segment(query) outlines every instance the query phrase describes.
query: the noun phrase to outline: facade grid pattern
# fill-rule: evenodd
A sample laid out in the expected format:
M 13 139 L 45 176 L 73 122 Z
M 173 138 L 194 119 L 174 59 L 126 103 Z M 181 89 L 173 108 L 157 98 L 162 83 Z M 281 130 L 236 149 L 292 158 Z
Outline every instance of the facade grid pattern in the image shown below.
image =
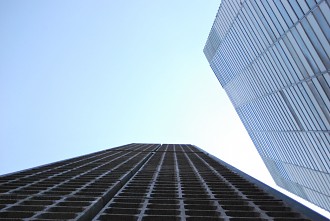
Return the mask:
M 131 144 L 115 148 L 11 174 L 0 176 L 0 220 L 128 220 L 238 220 L 309 220 L 305 214 L 308 209 L 304 207 L 298 211 L 292 207 L 290 203 L 259 187 L 236 172 L 209 156 L 204 152 L 192 145 L 156 144 Z M 295 202 L 294 207 L 298 209 L 299 203 Z M 318 220 L 327 220 L 320 216 Z
M 280 1 L 223 0 L 221 4 L 204 49 L 204 53 L 221 85 L 225 90 L 269 171 L 278 185 L 323 208 L 330 211 L 330 194 L 329 190 L 330 176 L 330 41 L 330 0 L 290 1 L 286 0 Z

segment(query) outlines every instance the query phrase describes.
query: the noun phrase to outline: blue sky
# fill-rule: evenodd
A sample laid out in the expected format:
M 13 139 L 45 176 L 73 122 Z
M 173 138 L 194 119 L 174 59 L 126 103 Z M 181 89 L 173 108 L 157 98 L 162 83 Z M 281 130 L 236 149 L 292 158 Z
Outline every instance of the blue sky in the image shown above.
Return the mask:
M 237 118 L 235 113 L 224 93 L 211 70 L 202 51 L 217 10 L 219 1 L 202 2 L 198 1 L 123 1 L 119 2 L 111 1 L 2 1 L 0 16 L 0 50 L 1 104 L 1 173 L 13 171 L 132 142 L 183 143 L 190 143 L 198 145 L 205 149 L 209 147 L 216 148 L 229 147 L 224 141 L 228 129 L 235 129 L 235 125 L 241 123 L 236 119 L 233 124 L 230 118 Z M 230 113 L 228 119 L 222 118 Z M 234 139 L 241 136 L 240 131 Z
M 152 1 L 148 0 L 134 1 L 62 1 L 0 1 L 0 114 L 0 175 L 112 147 L 134 142 L 175 143 L 190 143 L 196 145 L 238 168 L 271 185 L 273 182 L 263 164 L 224 91 L 211 70 L 202 51 L 217 11 L 220 1 L 216 0 L 204 1 Z

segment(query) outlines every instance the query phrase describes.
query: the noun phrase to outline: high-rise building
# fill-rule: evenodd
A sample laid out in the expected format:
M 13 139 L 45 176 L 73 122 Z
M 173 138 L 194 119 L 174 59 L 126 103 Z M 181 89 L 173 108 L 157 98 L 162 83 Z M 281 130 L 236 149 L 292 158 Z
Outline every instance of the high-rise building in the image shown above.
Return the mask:
M 224 88 L 263 160 L 275 181 L 279 186 L 325 209 L 330 211 L 330 78 L 329 72 L 330 68 L 330 0 L 283 0 L 279 1 L 247 0 L 222 0 L 204 50 L 211 67 L 223 88 Z
M 0 177 L 0 220 L 109 220 L 113 221 L 120 220 L 213 220 L 286 220 L 328 220 L 291 199 L 263 184 L 192 145 L 154 144 L 131 144 L 94 153 L 6 175 Z

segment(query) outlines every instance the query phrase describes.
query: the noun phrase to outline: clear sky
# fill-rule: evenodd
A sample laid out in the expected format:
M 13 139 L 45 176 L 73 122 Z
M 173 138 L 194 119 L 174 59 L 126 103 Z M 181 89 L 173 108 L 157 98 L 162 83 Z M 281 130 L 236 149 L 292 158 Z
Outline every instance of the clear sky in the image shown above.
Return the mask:
M 249 174 L 270 185 L 274 184 L 224 91 L 221 87 L 204 57 L 203 49 L 220 3 L 220 0 L 199 1 L 195 0 L 165 1 L 142 0 L 138 1 L 112 1 L 108 0 L 88 1 L 80 0 L 32 1 L 2 0 L 0 6 L 0 175 L 72 157 L 134 142 L 161 143 L 188 143 L 196 145 Z

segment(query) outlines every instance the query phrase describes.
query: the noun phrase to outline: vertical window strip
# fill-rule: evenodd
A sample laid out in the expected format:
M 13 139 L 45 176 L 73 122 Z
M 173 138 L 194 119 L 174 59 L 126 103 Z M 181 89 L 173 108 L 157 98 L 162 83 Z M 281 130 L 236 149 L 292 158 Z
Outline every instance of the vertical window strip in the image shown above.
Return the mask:
M 251 2 L 254 9 L 257 14 L 257 15 L 260 19 L 262 23 L 262 26 L 265 28 L 266 32 L 267 33 L 271 40 L 270 44 L 271 44 L 276 41 L 277 38 L 276 38 L 275 34 L 267 21 L 267 19 L 266 19 L 261 11 L 259 6 L 256 1 L 249 1 Z
M 301 59 L 304 59 L 304 56 L 299 55 L 296 51 L 296 49 L 292 43 L 292 42 L 295 43 L 295 41 L 293 37 L 289 31 L 287 35 L 283 37 L 283 42 L 287 49 L 290 56 L 291 56 L 294 63 L 297 67 L 298 67 L 299 71 L 296 71 L 296 73 L 299 79 L 299 81 L 303 80 L 304 78 L 308 78 L 308 72 L 306 69 L 306 68 L 302 62 Z
M 293 77 L 293 82 L 296 83 L 300 81 L 303 77 L 301 73 L 300 69 L 294 59 L 297 55 L 295 54 L 291 54 L 289 49 L 287 46 L 287 44 L 289 44 L 287 37 L 286 36 L 283 38 L 284 39 L 279 41 L 279 45 L 278 49 L 280 50 L 282 57 L 285 61 L 286 62 L 286 66 L 290 69 L 290 73 L 289 75 L 292 79 Z
M 297 22 L 298 20 L 298 18 L 296 14 L 291 6 L 287 0 L 283 0 L 285 1 L 281 1 L 281 2 L 283 5 L 286 11 L 290 17 L 293 24 Z
M 277 105 L 278 103 L 280 117 L 283 118 L 283 122 L 284 126 L 283 131 L 290 131 L 295 130 L 295 129 L 291 123 L 291 119 L 290 116 L 286 110 L 284 106 L 286 106 L 285 105 L 279 93 L 275 93 L 274 96 L 274 100 L 275 98 Z
M 272 49 L 270 48 L 271 49 L 267 51 L 264 56 L 266 56 L 267 59 L 273 76 L 275 77 L 278 86 L 277 89 L 278 89 L 282 88 L 286 86 L 285 80 L 283 80 L 283 78 L 280 73 L 281 72 L 278 68 L 277 64 L 276 63 L 276 58 L 272 56 Z
M 254 54 L 253 58 L 251 61 L 251 62 L 256 59 L 257 56 L 262 53 L 262 51 L 260 47 L 259 41 L 256 39 L 254 31 L 251 28 L 250 22 L 249 21 L 245 16 L 245 15 L 242 10 L 241 16 L 240 16 L 238 21 L 240 21 L 238 24 L 244 35 L 245 40 L 247 41 L 250 49 Z
M 274 66 L 276 70 L 275 71 L 279 78 L 281 82 L 282 87 L 286 87 L 292 84 L 291 83 L 291 82 L 289 78 L 288 79 L 288 74 L 289 72 L 286 68 L 288 67 L 284 66 L 283 67 L 283 62 L 281 65 L 281 59 L 276 47 L 275 48 L 275 44 L 271 49 L 270 47 L 269 54 L 270 56 Z M 288 72 L 286 72 L 287 70 Z
M 246 6 L 246 10 L 243 11 L 246 12 L 247 18 L 248 16 L 251 22 L 251 27 L 252 27 L 256 30 L 255 33 L 257 33 L 256 36 L 256 38 L 260 41 L 261 45 L 262 51 L 266 50 L 269 45 L 270 45 L 271 41 L 272 40 L 265 35 L 266 30 L 262 27 L 262 22 L 261 24 L 260 18 L 257 18 L 251 9 L 252 6 L 250 4 L 252 3 L 248 2 L 247 2 Z
M 325 44 L 323 47 L 313 29 L 311 27 L 309 23 L 309 22 L 313 22 L 312 15 L 313 17 L 313 14 L 309 14 L 306 18 L 301 21 L 302 26 L 305 31 L 305 32 L 313 46 L 317 53 L 319 57 L 322 61 L 326 69 L 330 69 L 330 63 L 329 54 L 327 54 L 324 48 L 325 47 L 327 47 L 329 53 L 329 44 Z M 321 32 L 320 34 L 319 32 L 319 36 L 322 36 Z M 318 25 L 316 24 L 315 24 L 316 26 Z
M 322 75 L 315 78 L 312 79 L 312 80 L 317 89 L 317 91 L 320 95 L 324 102 L 325 106 L 326 110 L 327 108 L 328 113 L 330 113 L 330 89 L 325 81 L 323 76 Z
M 313 13 L 316 17 L 316 19 L 322 28 L 323 31 L 324 29 L 324 33 L 326 36 L 329 43 L 330 39 L 330 32 L 325 30 L 329 30 L 330 18 L 330 9 L 326 1 L 323 1 L 318 8 L 316 8 L 313 12 Z
M 279 21 L 279 18 L 281 18 L 281 16 L 277 17 L 274 12 L 275 11 L 271 8 L 269 2 L 271 1 L 260 1 L 260 2 L 263 6 L 265 9 L 265 14 L 266 12 L 269 18 L 270 18 L 269 22 L 273 23 L 273 25 L 279 35 L 280 36 L 284 34 L 284 30 L 287 30 L 283 28 Z
M 255 21 L 252 20 L 249 14 L 250 12 L 248 13 L 244 7 L 242 10 L 242 15 L 243 19 L 247 21 L 247 26 L 248 24 L 249 31 L 252 35 L 257 46 L 258 51 L 258 55 L 262 53 L 262 51 L 266 50 L 266 47 L 264 41 L 263 36 L 260 35 L 261 32 L 257 29 L 260 29 Z
M 273 39 L 269 34 L 266 26 L 264 26 L 262 19 L 264 18 L 260 17 L 259 18 L 259 14 L 258 11 L 257 11 L 252 3 L 255 3 L 252 1 L 247 1 L 247 7 L 249 7 L 249 12 L 250 10 L 254 19 L 255 17 L 256 22 L 258 23 L 258 27 L 260 28 L 262 32 L 261 36 L 264 36 L 267 41 L 266 45 L 267 47 L 273 43 Z
M 303 78 L 307 78 L 310 76 L 309 73 L 313 73 L 313 71 L 309 64 L 307 59 L 306 58 L 298 45 L 296 40 L 294 36 L 293 37 L 292 29 L 291 32 L 288 32 L 287 35 L 288 38 L 287 45 L 291 53 L 296 55 L 295 60 L 299 67 L 303 75 L 301 80 L 305 79 Z
M 286 103 L 288 108 L 289 108 L 290 112 L 294 118 L 295 120 L 295 121 L 299 127 L 299 128 L 301 131 L 305 131 L 306 129 L 306 125 L 302 118 L 297 110 L 297 106 L 296 105 L 293 101 L 294 95 L 292 99 L 292 93 L 289 88 L 282 90 L 282 94 L 281 94 L 284 99 Z
M 301 31 L 302 31 L 301 25 L 299 24 L 297 24 L 297 26 L 291 29 L 291 32 L 294 37 L 297 43 L 292 45 L 297 45 L 297 50 L 295 51 L 300 51 L 297 53 L 302 53 L 305 59 L 305 61 L 303 61 L 303 64 L 306 60 L 311 69 L 308 73 L 309 76 L 312 76 L 320 72 L 320 68 L 315 59 L 319 58 L 314 49 L 311 45 L 308 39 L 309 38 L 304 38 L 303 32 L 301 33 L 298 32 Z M 313 57 L 314 54 L 317 57 Z M 298 48 L 299 46 L 299 50 Z
M 327 120 L 320 107 L 319 104 L 312 93 L 306 82 L 304 82 L 301 84 L 304 89 L 304 90 L 306 93 L 306 98 L 309 99 L 311 107 L 311 108 L 315 113 L 316 118 L 319 119 L 316 121 L 318 121 L 321 128 L 319 129 L 323 130 L 327 130 L 327 128 L 330 129 L 329 121 L 328 123 Z
M 301 95 L 301 93 L 298 87 L 296 86 L 292 86 L 294 87 L 289 88 L 293 96 L 294 103 L 296 104 L 297 109 L 298 113 L 301 117 L 305 123 L 306 127 L 305 131 L 306 130 L 309 131 L 314 130 L 316 129 L 313 123 L 310 119 L 310 117 L 308 113 L 307 112 L 306 108 L 303 103 L 303 99 Z

